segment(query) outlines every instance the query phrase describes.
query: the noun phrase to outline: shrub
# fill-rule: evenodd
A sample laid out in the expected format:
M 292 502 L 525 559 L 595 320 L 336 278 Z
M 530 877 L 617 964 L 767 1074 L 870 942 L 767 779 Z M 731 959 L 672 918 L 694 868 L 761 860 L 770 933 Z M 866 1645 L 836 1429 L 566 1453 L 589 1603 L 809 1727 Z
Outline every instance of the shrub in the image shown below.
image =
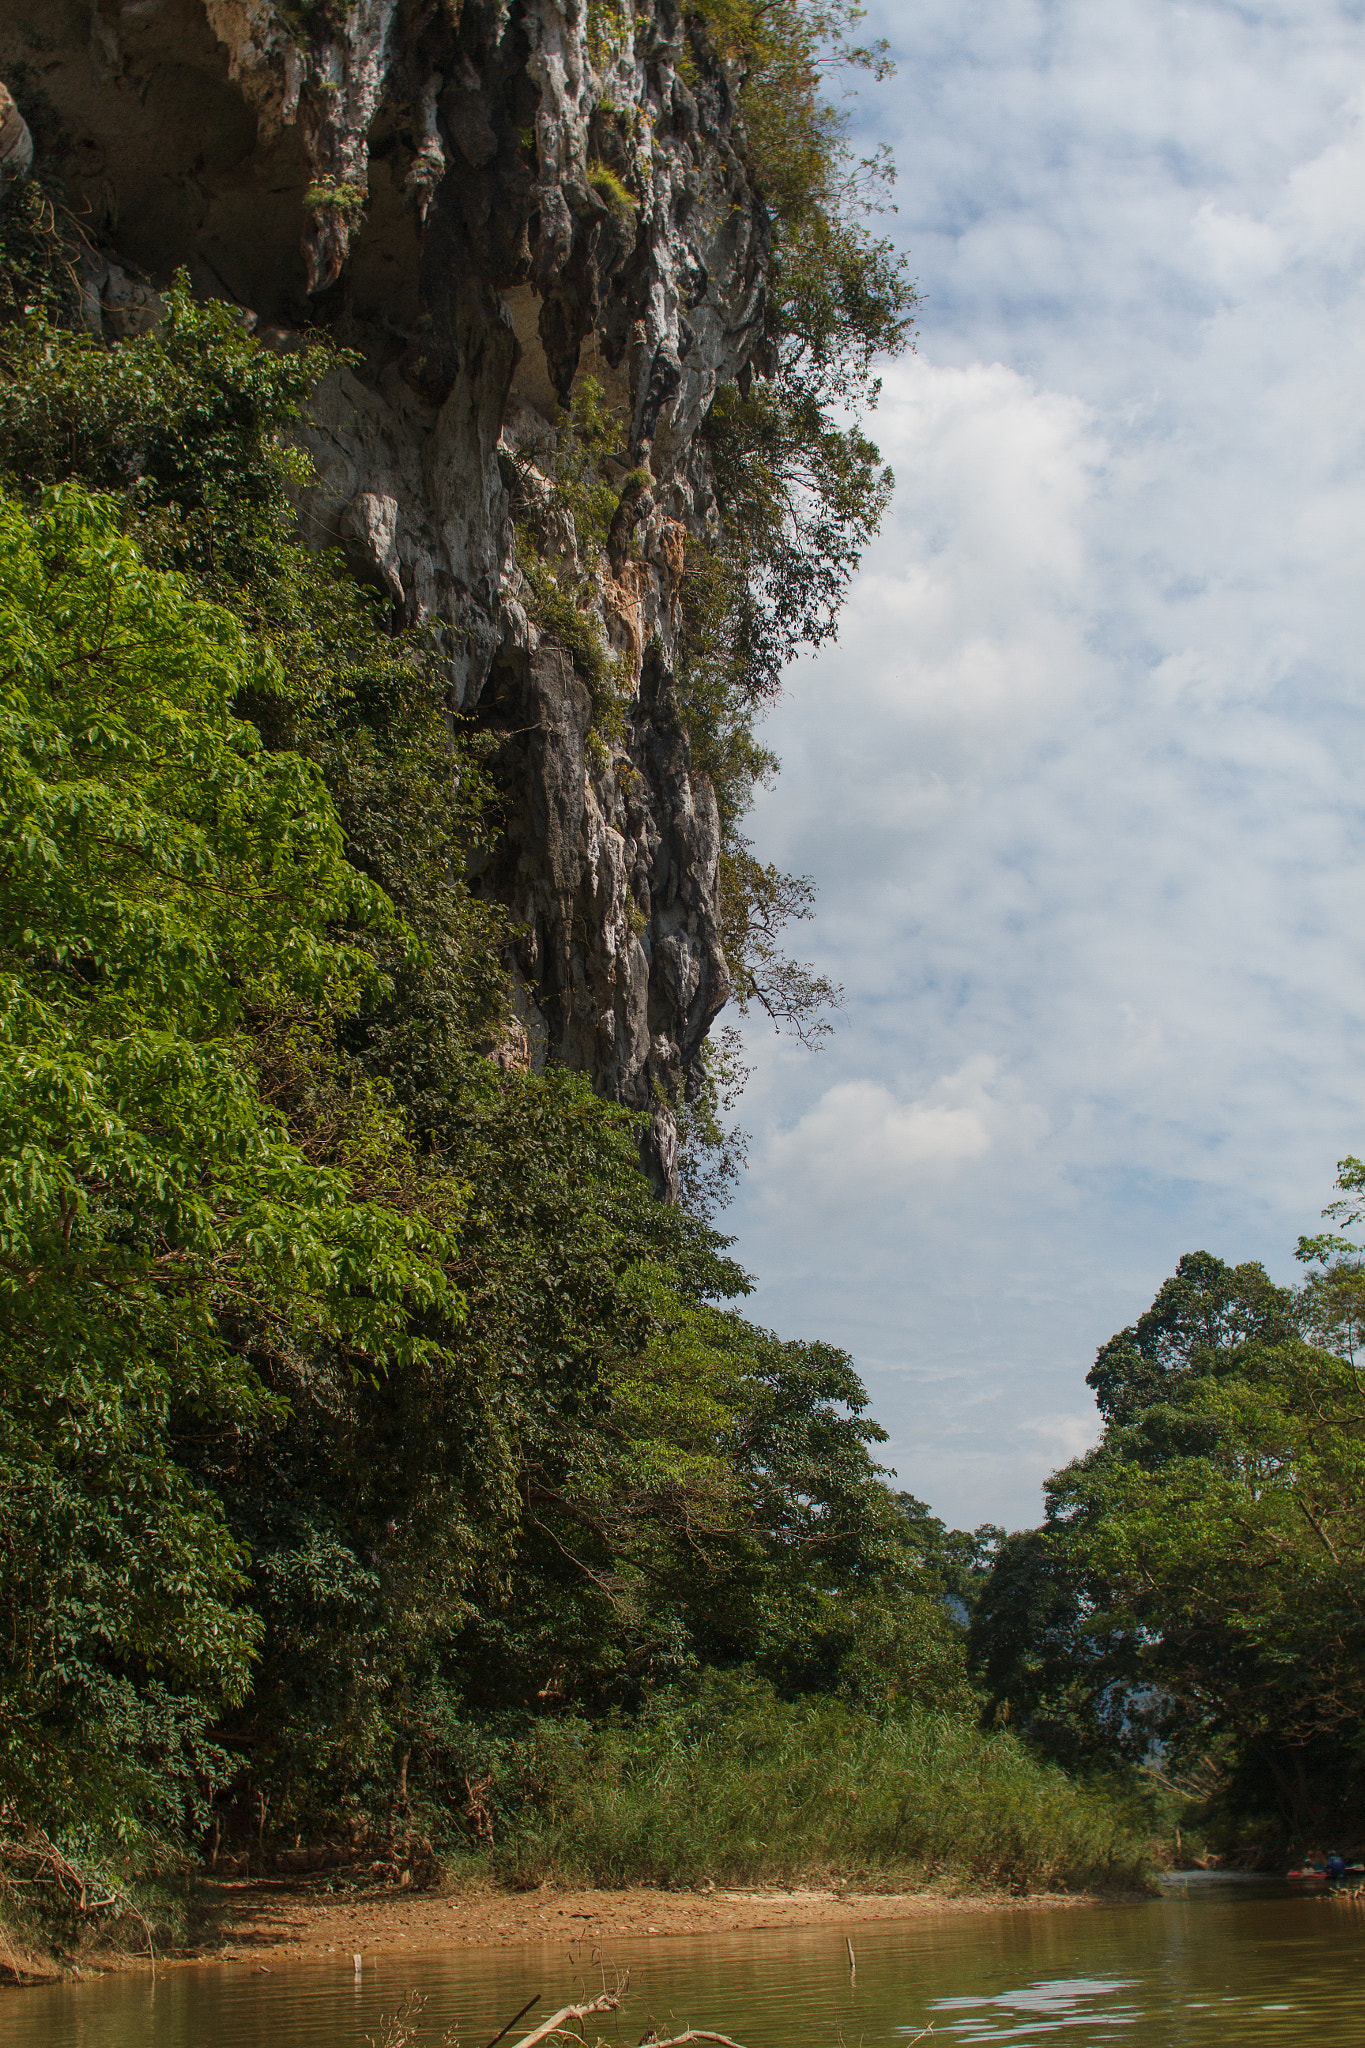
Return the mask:
M 599 159 L 589 159 L 587 170 L 588 183 L 622 218 L 633 219 L 637 211 L 638 202 L 617 173 Z

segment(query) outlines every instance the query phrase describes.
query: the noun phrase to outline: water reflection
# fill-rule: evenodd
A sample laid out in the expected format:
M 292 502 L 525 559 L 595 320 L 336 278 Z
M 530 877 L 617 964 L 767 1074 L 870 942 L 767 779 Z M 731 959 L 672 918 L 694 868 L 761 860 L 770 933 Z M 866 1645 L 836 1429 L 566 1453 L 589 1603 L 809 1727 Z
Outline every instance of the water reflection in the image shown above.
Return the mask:
M 943 2031 L 974 2041 L 1006 2041 L 1026 2043 L 1054 2031 L 1078 2025 L 1100 2028 L 1132 2025 L 1143 2016 L 1139 2004 L 1119 1999 L 1117 1994 L 1133 1988 L 1133 1979 L 1095 1979 L 1079 1977 L 1047 1980 L 989 1997 L 959 1996 L 930 2001 L 930 2012 L 952 2012 L 971 2007 L 974 2015 L 949 2023 Z M 1015 2015 L 1023 2013 L 1039 2017 L 1016 2026 Z M 1100 1998 L 1108 2001 L 1101 2010 L 1093 2003 Z M 987 2014 L 980 2008 L 994 2008 Z
M 853 1927 L 858 1971 L 849 1977 L 844 1927 L 613 1943 L 605 1956 L 556 1943 L 490 1952 L 461 1946 L 457 1911 L 447 1949 L 370 1959 L 357 1980 L 349 1954 L 256 1974 L 251 1965 L 218 1963 L 0 1996 L 0 2048 L 361 2048 L 413 1988 L 428 1998 L 419 2042 L 432 2048 L 451 2027 L 468 2048 L 479 2048 L 536 1991 L 542 2017 L 584 1990 L 598 1989 L 604 1967 L 631 1970 L 630 2002 L 619 2017 L 603 2016 L 601 2033 L 625 2048 L 655 2024 L 662 2035 L 691 2026 L 715 2028 L 757 2048 L 900 2048 L 929 2027 L 929 2042 L 1094 2048 L 1120 2041 L 1128 2048 L 1278 2048 L 1311 2032 L 1344 2043 L 1364 2038 L 1359 1987 L 1365 1956 L 1365 1911 L 1275 1886 L 1220 1887 L 1205 1884 L 1176 1888 L 1160 1900 L 1121 1906 L 921 1918 Z

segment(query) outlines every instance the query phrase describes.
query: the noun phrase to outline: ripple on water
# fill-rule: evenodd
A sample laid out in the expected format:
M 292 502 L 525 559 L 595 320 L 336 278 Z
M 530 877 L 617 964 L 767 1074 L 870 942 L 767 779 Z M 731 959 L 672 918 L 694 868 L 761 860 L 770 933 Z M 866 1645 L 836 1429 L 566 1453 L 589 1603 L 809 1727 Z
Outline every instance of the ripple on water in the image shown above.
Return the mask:
M 930 2013 L 962 2013 L 942 2027 L 935 2023 L 934 2031 L 974 2041 L 1009 2041 L 1022 2045 L 1045 2034 L 1080 2025 L 1096 2028 L 1132 2026 L 1143 2017 L 1140 2005 L 1119 1996 L 1135 1987 L 1132 1978 L 1047 1978 L 1029 1985 L 988 1996 L 953 1996 L 930 2001 Z M 1101 2008 L 1096 2002 L 1110 2001 Z
M 1274 2048 L 1312 2036 L 1346 2044 L 1362 2039 L 1360 1986 L 1365 1972 L 1365 1911 L 1272 1887 L 1174 1890 L 1159 1900 L 1122 1905 L 913 1918 L 850 1927 L 858 1969 L 849 1977 L 844 1926 L 617 1942 L 604 1954 L 557 1945 L 485 1952 L 462 1948 L 369 1959 L 357 1981 L 348 1957 L 254 1974 L 247 1966 L 218 1965 L 118 1977 L 0 1997 L 0 2048 L 361 2048 L 413 1988 L 428 1998 L 419 2043 L 431 2048 L 453 2027 L 466 2048 L 479 2048 L 533 1992 L 542 2017 L 617 1967 L 631 1970 L 630 2004 L 619 2019 L 603 2018 L 602 2035 L 625 2048 L 655 2023 L 662 2034 L 692 2026 L 717 2029 L 757 2048 L 901 2048 L 930 2027 L 929 2042 L 1010 2043 L 1012 2048 L 1100 2048 L 1117 2040 L 1132 2048 Z

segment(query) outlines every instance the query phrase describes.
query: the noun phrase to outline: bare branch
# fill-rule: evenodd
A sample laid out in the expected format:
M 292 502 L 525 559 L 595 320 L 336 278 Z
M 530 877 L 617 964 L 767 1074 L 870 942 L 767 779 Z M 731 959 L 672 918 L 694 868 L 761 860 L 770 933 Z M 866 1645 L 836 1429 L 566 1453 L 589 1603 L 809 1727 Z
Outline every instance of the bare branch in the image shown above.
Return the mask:
M 604 1993 L 588 2003 L 564 2007 L 515 2044 L 515 2048 L 535 2048 L 535 2044 L 546 2041 L 556 2034 L 566 2032 L 570 2022 L 581 2020 L 591 2015 L 619 2009 L 621 1996 L 629 1984 L 629 1973 L 628 1972 L 615 1993 Z

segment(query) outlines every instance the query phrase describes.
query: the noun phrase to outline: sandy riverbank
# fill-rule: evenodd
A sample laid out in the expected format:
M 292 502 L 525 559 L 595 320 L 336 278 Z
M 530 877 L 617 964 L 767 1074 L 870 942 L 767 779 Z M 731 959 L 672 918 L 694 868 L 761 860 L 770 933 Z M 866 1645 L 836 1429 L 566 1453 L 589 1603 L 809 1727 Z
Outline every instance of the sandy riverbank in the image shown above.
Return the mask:
M 156 1957 L 158 1967 L 230 1961 L 256 1969 L 347 1954 L 378 1956 L 462 1946 L 489 1948 L 546 1943 L 608 1943 L 634 1937 L 662 1937 L 892 1920 L 931 1914 L 969 1914 L 1084 1906 L 1094 1900 L 1065 1894 L 954 1893 L 944 1886 L 901 1892 L 860 1892 L 845 1888 L 741 1889 L 698 1892 L 649 1889 L 514 1892 L 490 1886 L 444 1894 L 392 1890 L 338 1896 L 308 1882 L 263 1881 L 206 1883 L 194 1941 L 184 1950 Z M 82 1957 L 83 1968 L 100 1969 L 146 1966 L 147 1956 L 106 1952 Z M 52 1965 L 44 1958 L 15 1956 L 28 1982 L 51 1977 Z M 7 1958 L 0 1935 L 0 1970 Z
M 375 1955 L 455 1945 L 503 1947 L 548 1941 L 611 1941 L 628 1937 L 686 1935 L 902 1918 L 927 1913 L 983 1912 L 1080 1903 L 1075 1898 L 1049 1894 L 1021 1899 L 1002 1895 L 954 1896 L 940 1888 L 898 1894 L 808 1889 L 719 1890 L 708 1893 L 655 1890 L 510 1892 L 494 1888 L 444 1897 L 403 1894 L 337 1899 L 254 1885 L 221 1888 L 242 1897 L 225 1899 L 224 1931 L 213 1953 L 221 1957 L 227 1950 L 247 1961 L 268 1960 L 272 1953 L 298 1960 L 338 1951 Z

